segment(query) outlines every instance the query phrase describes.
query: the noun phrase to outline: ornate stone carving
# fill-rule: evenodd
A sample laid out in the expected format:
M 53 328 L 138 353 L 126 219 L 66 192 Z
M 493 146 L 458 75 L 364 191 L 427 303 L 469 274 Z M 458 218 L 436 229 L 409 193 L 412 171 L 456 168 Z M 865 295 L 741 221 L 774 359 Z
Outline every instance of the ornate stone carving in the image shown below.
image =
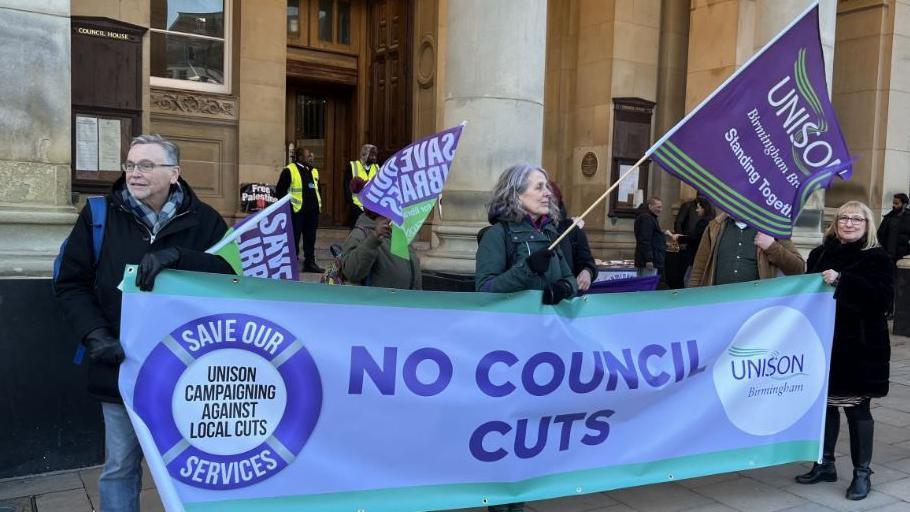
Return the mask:
M 205 95 L 200 93 L 192 93 L 152 89 L 150 95 L 151 110 L 156 113 L 175 114 L 217 119 L 237 120 L 237 98 Z
M 432 34 L 425 34 L 422 39 L 419 46 L 417 59 L 416 72 L 416 78 L 419 85 L 424 89 L 432 87 L 435 78 L 436 70 L 436 45 L 435 40 Z

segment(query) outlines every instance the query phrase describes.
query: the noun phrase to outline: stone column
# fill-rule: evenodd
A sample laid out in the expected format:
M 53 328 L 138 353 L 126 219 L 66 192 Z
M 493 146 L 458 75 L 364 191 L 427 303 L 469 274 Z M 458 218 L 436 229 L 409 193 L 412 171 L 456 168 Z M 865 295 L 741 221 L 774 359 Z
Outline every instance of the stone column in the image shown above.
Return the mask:
M 660 137 L 685 116 L 686 67 L 687 59 L 687 43 L 689 36 L 689 3 L 675 0 L 662 0 L 658 68 L 657 95 L 654 119 L 654 129 L 655 137 Z M 661 225 L 672 229 L 679 204 L 695 196 L 694 188 L 683 186 L 692 194 L 680 195 L 684 191 L 679 181 L 662 170 L 655 169 L 654 177 L 659 181 L 658 195 L 662 198 L 665 206 L 661 219 Z
M 53 259 L 63 238 L 67 236 L 76 218 L 71 202 L 71 93 L 70 0 L 47 0 L 40 2 L 24 0 L 0 0 L 0 61 L 8 63 L 7 72 L 0 75 L 0 131 L 3 141 L 0 148 L 0 277 L 30 277 L 50 275 Z
M 277 182 L 278 172 L 286 163 L 287 152 L 285 126 L 287 46 L 286 20 L 287 3 L 277 0 L 241 2 L 240 35 L 235 35 L 234 44 L 240 45 L 240 67 L 238 83 L 233 87 L 235 94 L 239 95 L 239 182 Z
M 423 269 L 470 274 L 474 272 L 475 234 L 486 222 L 486 204 L 498 176 L 507 166 L 519 162 L 541 164 L 542 145 L 547 0 L 459 0 L 447 3 L 447 31 L 444 115 L 444 126 L 452 126 L 468 120 L 443 196 L 442 216 L 435 219 L 433 248 L 423 260 Z
M 833 101 L 849 148 L 854 159 L 854 174 L 849 182 L 836 182 L 828 192 L 827 206 L 834 209 L 849 200 L 861 200 L 881 214 L 889 212 L 893 194 L 900 192 L 907 193 L 910 183 L 910 139 L 907 135 L 910 119 L 907 114 L 910 110 L 910 21 L 910 0 L 851 0 L 839 2 L 837 16 L 837 34 Z

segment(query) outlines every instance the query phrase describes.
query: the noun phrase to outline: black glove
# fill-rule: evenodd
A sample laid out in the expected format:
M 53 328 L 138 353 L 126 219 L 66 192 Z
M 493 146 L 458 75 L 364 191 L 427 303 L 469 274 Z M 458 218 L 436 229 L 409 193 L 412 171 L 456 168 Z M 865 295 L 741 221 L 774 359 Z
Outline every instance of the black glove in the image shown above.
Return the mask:
M 114 337 L 110 331 L 104 327 L 100 327 L 95 329 L 88 334 L 83 341 L 86 347 L 89 358 L 93 361 L 112 365 L 116 365 L 120 363 L 124 360 L 125 356 L 123 349 L 118 339 Z
M 554 305 L 565 299 L 573 297 L 573 290 L 571 284 L 564 279 L 561 279 L 543 290 L 543 304 L 550 305 Z
M 136 279 L 136 285 L 143 291 L 150 291 L 153 289 L 155 280 L 158 274 L 166 268 L 172 268 L 176 266 L 180 259 L 180 251 L 176 248 L 169 248 L 145 254 L 140 262 Z
M 541 249 L 529 255 L 526 259 L 526 263 L 530 270 L 536 274 L 541 275 L 545 274 L 549 266 L 550 259 L 554 256 L 554 252 L 547 249 Z

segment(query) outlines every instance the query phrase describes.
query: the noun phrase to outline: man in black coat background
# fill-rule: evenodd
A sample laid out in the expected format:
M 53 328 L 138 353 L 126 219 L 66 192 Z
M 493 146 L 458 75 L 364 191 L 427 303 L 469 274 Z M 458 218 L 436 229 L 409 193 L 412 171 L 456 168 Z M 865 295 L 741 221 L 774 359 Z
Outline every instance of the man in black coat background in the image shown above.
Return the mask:
M 877 233 L 879 242 L 895 263 L 910 252 L 910 211 L 908 205 L 910 198 L 907 194 L 899 193 L 894 195 L 892 205 L 892 210 L 883 217 Z
M 59 273 L 55 281 L 56 294 L 75 335 L 85 347 L 89 360 L 89 392 L 101 401 L 105 427 L 105 464 L 99 479 L 100 509 L 109 512 L 139 510 L 142 452 L 126 411 L 118 387 L 119 367 L 125 356 L 119 340 L 122 294 L 117 287 L 123 278 L 125 264 L 139 264 L 136 283 L 142 291 L 152 290 L 157 275 L 165 268 L 232 274 L 232 267 L 220 257 L 203 252 L 222 238 L 228 226 L 214 209 L 200 201 L 186 182 L 180 178 L 179 147 L 172 142 L 155 134 L 133 138 L 122 175 L 106 198 L 106 220 L 100 255 L 95 264 L 91 208 L 84 207 L 63 249 Z
M 652 197 L 647 201 L 646 205 L 642 205 L 634 223 L 634 231 L 636 242 L 634 262 L 640 276 L 657 275 L 664 276 L 665 270 L 666 238 L 660 227 L 658 218 L 662 210 L 662 200 L 658 197 Z

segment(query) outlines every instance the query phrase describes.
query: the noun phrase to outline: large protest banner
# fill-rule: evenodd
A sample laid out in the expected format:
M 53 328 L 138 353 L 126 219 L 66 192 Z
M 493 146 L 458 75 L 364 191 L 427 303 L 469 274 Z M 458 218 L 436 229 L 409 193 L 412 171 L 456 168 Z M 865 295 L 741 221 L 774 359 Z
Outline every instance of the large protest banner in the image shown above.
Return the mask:
M 818 7 L 816 3 L 758 52 L 646 152 L 666 170 L 704 194 L 719 208 L 756 229 L 777 238 L 789 238 L 799 212 L 814 191 L 829 186 L 834 177 L 850 179 L 852 162 L 828 95 L 824 60 L 818 26 Z
M 464 125 L 462 124 L 421 139 L 401 149 L 386 160 L 376 175 L 358 195 L 364 207 L 391 220 L 392 225 L 391 252 L 404 259 L 409 259 L 408 246 L 432 210 L 443 190 Z
M 819 458 L 835 302 L 818 274 L 678 291 L 596 295 L 542 307 L 540 292 L 501 294 L 402 291 L 355 287 L 328 287 L 304 283 L 169 271 L 159 275 L 154 292 L 137 292 L 131 279 L 125 279 L 121 338 L 127 355 L 120 372 L 120 388 L 162 498 L 168 511 L 411 511 L 461 508 L 572 495 Z

